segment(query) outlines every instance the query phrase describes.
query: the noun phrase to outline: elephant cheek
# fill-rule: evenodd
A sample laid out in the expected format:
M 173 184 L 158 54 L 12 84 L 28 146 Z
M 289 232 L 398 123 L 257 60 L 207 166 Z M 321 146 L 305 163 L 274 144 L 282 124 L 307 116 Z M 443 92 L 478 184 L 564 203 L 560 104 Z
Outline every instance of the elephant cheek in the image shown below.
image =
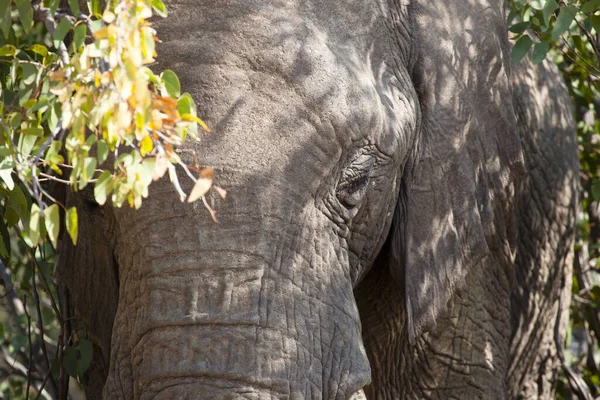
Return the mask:
M 370 381 L 370 370 L 360 335 L 360 324 L 350 281 L 344 272 L 328 266 L 326 254 L 336 255 L 334 249 L 320 248 L 321 257 L 303 257 L 278 250 L 274 256 L 265 252 L 276 239 L 251 237 L 251 232 L 281 232 L 273 227 L 250 227 L 228 222 L 226 217 L 213 232 L 204 236 L 201 242 L 177 242 L 178 232 L 168 230 L 144 229 L 127 243 L 128 251 L 120 252 L 119 263 L 122 268 L 120 301 L 114 326 L 110 373 L 104 392 L 104 398 L 181 398 L 190 393 L 198 393 L 201 398 L 232 398 L 347 399 Z M 219 243 L 231 243 L 227 238 L 233 235 L 248 241 L 244 249 L 222 249 Z M 190 215 L 170 224 L 181 232 L 181 226 L 190 226 Z M 303 247 L 298 238 L 294 238 L 296 248 Z M 315 237 L 304 238 L 314 244 Z

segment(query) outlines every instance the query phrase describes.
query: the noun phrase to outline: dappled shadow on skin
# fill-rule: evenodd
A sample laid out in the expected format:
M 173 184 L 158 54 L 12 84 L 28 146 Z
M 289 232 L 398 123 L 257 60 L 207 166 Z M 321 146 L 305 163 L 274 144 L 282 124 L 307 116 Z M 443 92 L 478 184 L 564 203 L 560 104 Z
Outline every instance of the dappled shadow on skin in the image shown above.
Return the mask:
M 578 158 L 574 125 L 568 94 L 564 85 L 555 83 L 558 75 L 555 66 L 545 63 L 535 68 L 526 59 L 516 68 L 513 76 L 518 116 L 528 173 L 518 188 L 519 213 L 518 218 L 520 238 L 516 261 L 517 269 L 512 298 L 512 322 L 511 365 L 508 377 L 521 383 L 513 388 L 512 396 L 543 397 L 551 395 L 560 364 L 557 355 L 557 346 L 562 346 L 566 327 L 571 286 L 571 273 L 577 202 Z
M 227 394 L 223 382 L 230 382 L 230 393 L 240 394 L 241 387 L 260 398 L 271 392 L 276 397 L 345 399 L 369 380 L 369 366 L 361 344 L 359 320 L 352 292 L 352 270 L 359 267 L 346 247 L 347 229 L 327 208 L 341 171 L 350 155 L 350 146 L 365 139 L 373 128 L 372 141 L 381 129 L 382 119 L 376 106 L 370 105 L 374 90 L 366 85 L 357 85 L 350 70 L 328 49 L 327 43 L 342 40 L 322 33 L 323 27 L 310 26 L 292 34 L 293 42 L 283 41 L 279 48 L 269 39 L 274 27 L 254 25 L 251 19 L 269 20 L 289 14 L 292 29 L 299 10 L 258 10 L 248 2 L 236 16 L 234 10 L 206 10 L 186 16 L 176 31 L 159 33 L 163 41 L 162 65 L 172 67 L 199 104 L 199 113 L 216 131 L 181 154 L 186 162 L 191 163 L 191 149 L 196 151 L 200 164 L 216 167 L 216 183 L 228 190 L 228 200 L 214 203 L 220 223 L 215 225 L 200 204 L 177 204 L 167 182 L 156 184 L 140 212 L 119 211 L 119 241 L 121 289 L 132 303 L 118 310 L 115 334 L 119 365 L 114 365 L 107 393 L 115 393 L 128 384 L 120 376 L 131 374 L 134 394 L 143 388 L 163 397 L 176 392 L 177 373 L 187 386 L 195 376 L 208 393 Z M 225 33 L 237 28 L 239 32 L 226 40 L 208 26 L 207 38 L 199 37 L 186 56 L 197 56 L 197 62 L 182 57 L 183 45 L 202 31 L 194 26 L 211 20 L 213 13 L 218 13 Z M 223 338 L 227 338 L 222 360 L 215 355 Z M 217 46 L 218 50 L 204 54 L 199 49 Z M 135 234 L 125 238 L 125 230 L 133 227 Z M 229 297 L 220 295 L 220 290 L 232 292 Z M 205 288 L 211 297 L 197 291 Z M 132 339 L 122 339 L 126 330 Z M 188 37 L 180 37 L 182 28 Z M 235 362 L 236 355 L 245 362 Z
M 466 1 L 423 5 L 416 22 L 426 28 L 414 38 L 422 44 L 417 65 L 404 65 L 410 45 L 390 56 L 389 21 L 379 21 L 376 7 L 370 2 L 328 5 L 328 16 L 310 2 L 207 1 L 202 4 L 187 0 L 172 2 L 170 20 L 157 24 L 161 40 L 158 68 L 173 68 L 199 105 L 198 113 L 215 131 L 181 150 L 183 161 L 192 165 L 194 151 L 201 166 L 216 167 L 215 183 L 229 191 L 225 202 L 209 195 L 220 222 L 214 224 L 201 203 L 180 203 L 167 180 L 155 183 L 141 211 L 118 210 L 115 235 L 121 297 L 113 334 L 112 368 L 107 393 L 118 399 L 141 394 L 171 397 L 195 390 L 213 398 L 236 396 L 344 399 L 368 382 L 370 370 L 361 342 L 361 329 L 352 286 L 374 264 L 356 291 L 363 324 L 364 338 L 376 385 L 387 386 L 387 399 L 433 392 L 438 388 L 457 393 L 478 383 L 479 375 L 502 381 L 508 364 L 509 300 L 515 232 L 512 194 L 521 159 L 505 62 L 507 55 L 504 23 L 493 24 L 485 19 L 502 10 Z M 340 211 L 335 187 L 357 151 L 376 146 L 390 166 L 388 176 L 376 177 L 383 184 L 352 221 Z M 395 174 L 403 171 L 397 226 L 377 262 L 373 262 L 387 235 L 395 205 Z M 413 305 L 411 327 L 405 305 L 407 296 Z M 401 262 L 390 266 L 392 245 Z M 409 335 L 416 335 L 416 346 L 408 345 Z M 374 208 L 375 199 L 388 207 Z M 192 185 L 183 178 L 186 192 Z M 448 300 L 455 306 L 446 312 Z
M 421 391 L 424 396 L 447 398 L 452 392 L 462 398 L 500 396 L 506 389 L 506 376 L 511 394 L 538 378 L 550 387 L 553 379 L 533 375 L 532 365 L 545 357 L 539 347 L 540 341 L 531 340 L 528 330 L 547 338 L 553 336 L 556 311 L 536 299 L 557 303 L 560 292 L 563 262 L 571 247 L 574 206 L 573 191 L 576 151 L 573 126 L 551 115 L 560 108 L 559 118 L 569 119 L 568 95 L 561 88 L 552 95 L 527 104 L 532 111 L 544 113 L 545 130 L 535 123 L 522 126 L 518 136 L 514 113 L 521 105 L 514 104 L 509 80 L 509 53 L 501 3 L 488 6 L 483 2 L 466 2 L 425 3 L 416 8 L 418 22 L 426 27 L 416 39 L 422 44 L 423 52 L 413 75 L 423 114 L 419 159 L 413 169 L 430 168 L 440 174 L 449 171 L 446 182 L 433 172 L 433 180 L 427 174 L 417 181 L 422 184 L 421 193 L 434 199 L 432 203 L 425 199 L 411 202 L 409 190 L 403 223 L 414 212 L 426 214 L 429 228 L 408 228 L 404 233 L 408 241 L 400 241 L 400 255 L 406 260 L 404 277 L 409 293 L 394 288 L 386 271 L 388 261 L 385 252 L 357 291 L 367 347 L 377 383 L 394 389 L 391 394 L 372 387 L 383 398 L 400 398 Z M 538 227 L 527 226 L 524 215 L 537 212 L 536 195 L 522 182 L 537 182 L 564 202 L 540 215 L 547 225 L 562 227 L 562 233 L 547 230 L 542 242 L 531 245 L 526 240 Z M 393 311 L 394 304 L 403 303 L 405 295 L 409 302 L 420 302 L 413 312 L 434 311 L 422 327 L 425 332 L 434 328 L 426 323 L 438 320 L 437 328 L 417 342 L 415 347 L 407 346 L 405 321 L 412 317 L 400 309 Z M 430 255 L 437 267 L 429 270 L 428 265 L 411 263 L 406 251 Z M 456 234 L 463 239 L 455 246 L 467 253 L 447 262 L 442 261 L 454 250 L 448 244 Z M 531 138 L 541 141 L 554 156 L 540 158 L 529 144 Z M 534 169 L 538 162 L 542 169 L 552 169 L 552 182 L 547 186 Z M 542 263 L 537 264 L 536 251 L 559 245 L 559 254 L 546 252 Z M 531 344 L 528 354 L 514 352 L 514 344 L 520 340 Z M 543 319 L 552 321 L 542 327 L 530 317 L 537 306 Z M 555 84 L 542 70 L 540 87 Z M 452 212 L 463 211 L 448 218 L 443 207 L 444 202 L 450 202 Z M 561 144 L 572 152 L 565 155 L 554 138 L 562 134 Z M 427 233 L 427 229 L 436 231 L 411 240 L 411 235 Z M 471 247 L 477 239 L 485 239 L 485 244 Z M 516 320 L 522 324 L 518 331 L 510 325 Z M 543 285 L 555 287 L 553 292 L 544 291 Z M 518 363 L 524 368 L 516 372 L 511 369 Z M 521 156 L 521 141 L 525 152 L 525 165 Z M 374 288 L 384 296 L 368 294 Z M 510 300 L 518 291 L 522 300 Z M 451 192 L 448 196 L 437 194 L 439 190 Z M 552 389 L 542 388 L 544 394 L 550 395 Z M 554 165 L 552 157 L 560 159 L 559 165 Z M 548 359 L 551 364 L 557 359 L 552 355 Z M 393 355 L 380 357 L 384 351 Z M 445 310 L 448 300 L 452 309 Z

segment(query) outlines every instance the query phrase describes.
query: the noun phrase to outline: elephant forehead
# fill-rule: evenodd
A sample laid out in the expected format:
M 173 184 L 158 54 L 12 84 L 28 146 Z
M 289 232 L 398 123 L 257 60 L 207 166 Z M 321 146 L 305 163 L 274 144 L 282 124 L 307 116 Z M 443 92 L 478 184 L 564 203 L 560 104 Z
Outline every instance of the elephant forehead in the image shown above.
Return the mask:
M 366 138 L 376 142 L 385 142 L 382 147 L 393 153 L 397 145 L 399 117 L 406 114 L 388 111 L 398 109 L 403 103 L 400 96 L 392 92 L 403 90 L 394 71 L 389 68 L 385 49 L 389 48 L 389 42 L 375 39 L 381 37 L 385 28 L 380 11 L 375 5 L 356 2 L 330 10 L 315 2 L 265 2 L 251 1 L 224 9 L 215 3 L 215 10 L 210 9 L 211 2 L 202 2 L 196 11 L 179 13 L 176 6 L 171 18 L 180 22 L 174 26 L 159 25 L 159 34 L 164 43 L 159 49 L 159 58 L 165 67 L 171 67 L 179 74 L 184 88 L 192 93 L 199 103 L 199 113 L 215 133 L 204 138 L 198 147 L 208 164 L 222 164 L 224 154 L 235 159 L 226 161 L 261 173 L 267 165 L 271 167 L 288 163 L 292 154 L 303 152 L 323 154 L 310 162 L 321 164 L 326 159 L 333 165 L 343 150 L 355 141 Z

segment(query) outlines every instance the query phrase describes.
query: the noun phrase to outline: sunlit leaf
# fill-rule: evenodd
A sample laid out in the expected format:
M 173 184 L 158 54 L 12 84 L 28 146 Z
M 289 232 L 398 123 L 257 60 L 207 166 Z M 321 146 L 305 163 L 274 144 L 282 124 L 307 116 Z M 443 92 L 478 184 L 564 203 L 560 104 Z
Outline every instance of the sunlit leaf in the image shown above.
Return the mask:
M 205 195 L 210 189 L 212 185 L 213 179 L 214 170 L 211 168 L 206 168 L 201 171 L 200 176 L 196 182 L 189 196 L 187 201 L 191 203 L 197 200 Z
M 48 55 L 48 51 L 47 47 L 41 44 L 34 44 L 31 48 L 31 50 L 35 53 L 45 57 L 46 56 Z
M 57 242 L 59 233 L 60 221 L 60 213 L 59 208 L 57 204 L 52 204 L 44 210 L 44 220 L 47 233 L 50 240 L 55 249 L 57 247 Z
M 97 154 L 98 164 L 102 164 L 107 158 L 108 154 L 108 146 L 105 140 L 99 140 L 97 143 Z
M 0 48 L 0 56 L 13 56 L 16 54 L 16 50 L 15 46 L 8 44 L 1 47 Z
M 167 11 L 165 6 L 162 0 L 152 0 L 152 7 L 155 13 L 160 16 L 164 18 L 168 17 L 167 16 Z
M 78 218 L 77 211 L 75 207 L 70 207 L 72 208 L 68 209 L 65 215 L 65 221 L 66 229 L 70 236 L 74 245 L 78 244 L 77 243 L 78 235 Z
M 97 203 L 101 205 L 105 204 L 108 196 L 112 190 L 112 174 L 108 171 L 103 171 L 98 178 L 94 186 L 94 197 Z
M 189 114 L 183 114 L 182 116 L 181 114 L 181 119 L 185 121 L 191 121 L 195 122 L 201 126 L 206 132 L 210 132 L 210 130 L 204 121 L 193 115 Z
M 12 175 L 14 164 L 10 158 L 6 158 L 0 162 L 0 182 L 4 182 L 5 186 L 6 185 L 10 191 L 15 187 L 14 182 Z
M 34 202 L 31 207 L 30 213 L 29 228 L 29 238 L 33 246 L 36 246 L 39 241 L 40 237 L 41 225 L 41 213 L 40 209 L 36 203 Z
M 161 86 L 162 95 L 164 96 L 168 95 L 175 98 L 179 97 L 180 93 L 180 84 L 178 78 L 174 72 L 170 70 L 165 70 L 161 75 L 161 80 L 162 88 Z

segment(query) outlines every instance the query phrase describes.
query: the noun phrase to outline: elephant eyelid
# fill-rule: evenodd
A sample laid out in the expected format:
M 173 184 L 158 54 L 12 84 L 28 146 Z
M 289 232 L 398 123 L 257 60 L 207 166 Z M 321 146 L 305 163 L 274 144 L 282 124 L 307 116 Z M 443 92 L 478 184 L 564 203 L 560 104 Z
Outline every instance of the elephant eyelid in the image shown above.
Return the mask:
M 366 154 L 361 154 L 355 159 L 353 163 L 344 170 L 338 183 L 336 196 L 339 202 L 346 208 L 350 209 L 354 208 L 359 204 L 366 193 L 370 178 L 372 168 L 376 160 L 372 155 Z

